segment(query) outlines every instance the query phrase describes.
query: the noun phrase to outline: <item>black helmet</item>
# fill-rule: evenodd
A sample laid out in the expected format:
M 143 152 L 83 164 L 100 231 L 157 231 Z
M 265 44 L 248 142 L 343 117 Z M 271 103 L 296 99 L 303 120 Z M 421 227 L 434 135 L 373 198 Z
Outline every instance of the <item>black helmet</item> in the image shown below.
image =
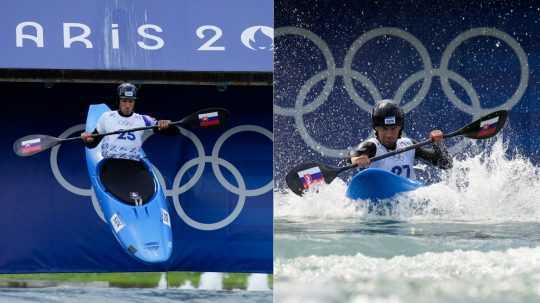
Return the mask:
M 383 126 L 398 125 L 403 128 L 404 122 L 404 113 L 394 101 L 388 99 L 377 102 L 373 108 L 372 113 L 372 127 L 374 128 L 377 126 Z
M 120 99 L 137 99 L 137 88 L 135 85 L 125 82 L 127 83 L 123 83 L 118 86 L 118 94 Z

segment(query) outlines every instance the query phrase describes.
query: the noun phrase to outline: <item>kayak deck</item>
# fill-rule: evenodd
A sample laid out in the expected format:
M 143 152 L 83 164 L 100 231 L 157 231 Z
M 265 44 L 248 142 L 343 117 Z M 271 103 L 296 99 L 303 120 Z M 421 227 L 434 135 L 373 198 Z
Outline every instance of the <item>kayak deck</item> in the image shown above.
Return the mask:
M 380 200 L 390 198 L 399 193 L 411 191 L 423 186 L 425 185 L 420 182 L 411 180 L 394 174 L 385 170 L 377 168 L 368 168 L 356 174 L 351 181 L 346 192 L 347 197 L 354 200 Z

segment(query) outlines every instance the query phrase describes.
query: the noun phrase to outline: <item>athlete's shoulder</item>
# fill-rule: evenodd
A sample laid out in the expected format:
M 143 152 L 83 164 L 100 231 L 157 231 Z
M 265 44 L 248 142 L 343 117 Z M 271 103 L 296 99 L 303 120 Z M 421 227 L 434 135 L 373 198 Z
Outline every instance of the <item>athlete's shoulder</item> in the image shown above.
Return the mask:
M 103 121 L 109 120 L 114 118 L 117 114 L 117 112 L 115 111 L 106 111 L 100 116 L 98 120 Z
M 100 133 L 107 132 L 107 131 L 114 122 L 116 120 L 115 115 L 116 111 L 107 111 L 102 114 L 98 119 L 96 126 L 96 130 Z

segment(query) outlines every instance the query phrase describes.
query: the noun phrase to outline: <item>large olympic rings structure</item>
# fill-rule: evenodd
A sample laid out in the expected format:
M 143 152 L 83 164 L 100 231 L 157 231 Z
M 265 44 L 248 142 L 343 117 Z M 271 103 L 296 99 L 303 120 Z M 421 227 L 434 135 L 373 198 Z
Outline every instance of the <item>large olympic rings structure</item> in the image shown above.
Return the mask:
M 191 140 L 197 151 L 199 156 L 186 162 L 178 171 L 173 182 L 172 189 L 167 189 L 165 181 L 162 175 L 155 166 L 153 168 L 157 175 L 166 197 L 172 197 L 175 210 L 181 219 L 190 226 L 196 229 L 208 231 L 220 229 L 232 223 L 240 214 L 245 204 L 247 197 L 258 196 L 264 194 L 272 189 L 273 185 L 272 177 L 266 185 L 253 189 L 247 189 L 245 181 L 239 170 L 231 163 L 219 156 L 220 150 L 227 139 L 236 134 L 243 132 L 255 132 L 264 135 L 272 141 L 273 137 L 272 132 L 260 126 L 254 125 L 241 125 L 232 128 L 224 132 L 217 140 L 213 148 L 210 157 L 206 155 L 203 144 L 199 138 L 192 132 L 186 129 L 179 127 L 181 134 Z M 183 209 L 180 200 L 180 195 L 189 190 L 201 179 L 206 163 L 210 163 L 214 174 L 221 185 L 230 192 L 238 195 L 238 200 L 234 209 L 227 217 L 217 222 L 211 223 L 205 223 L 199 222 L 191 218 Z M 50 164 L 53 175 L 60 185 L 70 192 L 77 195 L 90 197 L 94 208 L 98 216 L 106 223 L 103 213 L 97 199 L 93 188 L 82 188 L 74 185 L 65 179 L 60 170 L 58 163 L 58 156 L 61 145 L 53 147 L 50 157 Z M 74 133 L 79 132 L 85 129 L 85 124 L 80 124 L 69 128 L 62 133 L 58 138 L 66 138 Z M 239 186 L 234 186 L 223 176 L 220 166 L 229 170 Z M 193 166 L 197 166 L 195 173 L 187 183 L 181 185 L 182 176 Z M 147 132 L 143 140 L 148 139 L 152 134 Z
M 472 120 L 490 112 L 502 109 L 509 110 L 519 102 L 528 85 L 529 71 L 527 56 L 520 44 L 511 36 L 497 29 L 484 27 L 470 29 L 460 34 L 452 40 L 443 53 L 440 65 L 437 69 L 432 63 L 429 53 L 422 43 L 410 33 L 398 28 L 390 27 L 384 27 L 371 30 L 363 34 L 353 42 L 344 59 L 343 68 L 338 68 L 329 47 L 325 41 L 311 31 L 295 27 L 282 27 L 275 30 L 275 38 L 287 35 L 299 36 L 309 40 L 320 49 L 325 60 L 327 69 L 319 72 L 307 80 L 301 87 L 296 97 L 294 107 L 287 108 L 274 104 L 274 114 L 284 116 L 293 117 L 297 130 L 304 141 L 310 148 L 324 156 L 336 158 L 344 158 L 352 147 L 345 149 L 336 149 L 325 146 L 315 140 L 309 133 L 304 121 L 304 115 L 314 111 L 325 102 L 333 89 L 337 76 L 342 77 L 348 94 L 354 103 L 367 113 L 371 112 L 372 105 L 365 101 L 356 91 L 353 85 L 353 79 L 360 82 L 374 100 L 384 99 L 379 90 L 369 78 L 357 71 L 352 69 L 353 60 L 358 50 L 369 41 L 378 37 L 388 35 L 400 38 L 410 43 L 419 54 L 423 64 L 423 69 L 411 75 L 403 81 L 391 99 L 401 104 L 405 92 L 417 82 L 422 80 L 421 87 L 413 99 L 402 106 L 405 113 L 409 112 L 421 103 L 428 93 L 434 76 L 440 77 L 443 92 L 459 111 L 472 115 Z M 501 105 L 491 108 L 483 108 L 478 95 L 471 83 L 457 73 L 448 69 L 449 63 L 453 53 L 464 41 L 480 36 L 487 36 L 499 39 L 506 43 L 514 52 L 517 56 L 521 70 L 519 85 L 513 94 Z M 451 87 L 449 80 L 453 80 L 462 87 L 470 99 L 471 105 L 464 102 L 457 96 Z M 318 96 L 311 102 L 306 104 L 308 94 L 316 84 L 326 79 L 324 87 Z M 455 144 L 450 151 L 455 151 L 461 148 L 461 144 Z

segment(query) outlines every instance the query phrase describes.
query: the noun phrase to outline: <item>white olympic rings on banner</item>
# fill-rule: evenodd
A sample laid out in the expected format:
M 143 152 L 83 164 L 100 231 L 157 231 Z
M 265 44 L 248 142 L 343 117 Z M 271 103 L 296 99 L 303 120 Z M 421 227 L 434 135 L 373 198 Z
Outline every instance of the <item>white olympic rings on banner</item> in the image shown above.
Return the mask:
M 308 39 L 320 49 L 326 63 L 326 70 L 318 72 L 306 81 L 301 87 L 296 97 L 294 107 L 287 108 L 274 104 L 274 113 L 283 116 L 294 117 L 296 127 L 305 143 L 312 149 L 325 156 L 337 158 L 344 158 L 352 147 L 345 149 L 335 149 L 323 145 L 312 138 L 305 125 L 304 115 L 314 111 L 326 101 L 333 89 L 336 77 L 342 77 L 347 92 L 352 101 L 363 110 L 370 113 L 372 106 L 359 95 L 353 85 L 353 79 L 359 82 L 369 93 L 374 101 L 383 99 L 379 90 L 369 78 L 352 69 L 353 60 L 358 50 L 367 42 L 377 37 L 388 35 L 400 38 L 410 43 L 420 56 L 423 66 L 422 70 L 411 75 L 403 81 L 395 93 L 392 99 L 401 104 L 406 91 L 419 81 L 423 81 L 417 94 L 408 102 L 402 106 L 405 113 L 409 112 L 419 105 L 427 95 L 431 86 L 433 77 L 439 77 L 444 93 L 448 98 L 460 111 L 472 115 L 473 120 L 484 114 L 501 109 L 510 109 L 517 104 L 525 92 L 528 85 L 529 75 L 529 69 L 527 56 L 520 44 L 511 36 L 494 28 L 473 28 L 462 33 L 452 40 L 443 53 L 439 68 L 434 68 L 429 53 L 422 43 L 411 34 L 399 28 L 385 27 L 374 29 L 362 35 L 352 43 L 351 48 L 347 51 L 342 68 L 337 68 L 332 54 L 327 44 L 317 35 L 307 30 L 294 27 L 280 27 L 275 30 L 275 38 L 287 35 L 294 35 Z M 502 104 L 493 108 L 483 108 L 478 95 L 471 83 L 457 73 L 448 69 L 450 59 L 457 47 L 467 40 L 479 36 L 488 36 L 502 40 L 512 49 L 517 56 L 520 66 L 520 79 L 518 87 L 511 97 Z M 471 101 L 471 105 L 461 101 L 449 84 L 450 78 L 462 87 Z M 319 95 L 310 103 L 306 104 L 308 94 L 316 84 L 323 80 L 327 80 Z
M 192 132 L 186 129 L 179 127 L 180 133 L 192 141 L 198 153 L 197 157 L 186 162 L 178 171 L 173 182 L 172 189 L 167 189 L 165 181 L 162 175 L 156 167 L 153 167 L 159 181 L 166 197 L 172 197 L 175 210 L 179 216 L 185 223 L 194 228 L 201 230 L 216 230 L 225 227 L 234 221 L 240 214 L 245 204 L 246 197 L 257 196 L 264 194 L 272 189 L 273 184 L 272 177 L 266 185 L 253 189 L 247 189 L 245 181 L 239 170 L 233 164 L 219 157 L 219 152 L 225 141 L 233 135 L 243 132 L 254 132 L 262 134 L 272 141 L 273 137 L 272 132 L 260 126 L 254 125 L 241 125 L 232 128 L 223 133 L 217 140 L 213 148 L 211 156 L 206 156 L 203 144 L 199 138 Z M 214 174 L 221 185 L 230 192 L 238 195 L 238 201 L 233 211 L 223 220 L 213 223 L 201 223 L 191 218 L 183 209 L 180 202 L 180 195 L 189 190 L 199 181 L 205 168 L 205 163 L 210 163 Z M 58 163 L 58 155 L 61 144 L 52 148 L 50 159 L 51 170 L 58 183 L 67 190 L 77 195 L 86 196 L 90 197 L 94 208 L 98 216 L 105 222 L 106 222 L 93 188 L 82 188 L 74 185 L 65 179 L 60 170 Z M 75 133 L 84 130 L 85 126 L 83 123 L 69 128 L 62 133 L 58 138 L 66 138 Z M 220 166 L 228 169 L 236 180 L 238 186 L 232 185 L 223 175 L 221 171 Z M 183 176 L 189 169 L 197 164 L 195 173 L 188 182 L 180 186 L 181 181 Z M 144 136 L 144 141 L 152 135 Z

